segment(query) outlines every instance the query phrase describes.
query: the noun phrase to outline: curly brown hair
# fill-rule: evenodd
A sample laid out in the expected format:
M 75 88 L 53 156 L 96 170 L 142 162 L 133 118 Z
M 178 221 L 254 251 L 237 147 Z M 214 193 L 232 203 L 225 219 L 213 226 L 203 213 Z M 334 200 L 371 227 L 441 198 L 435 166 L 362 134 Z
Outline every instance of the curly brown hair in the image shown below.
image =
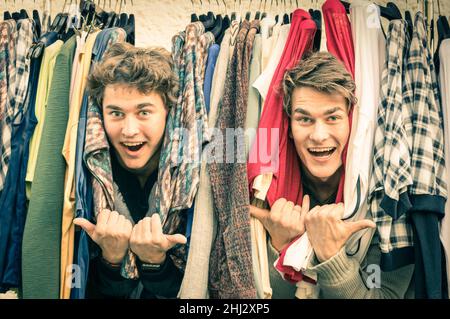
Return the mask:
M 348 102 L 349 108 L 357 102 L 354 92 L 356 86 L 351 74 L 347 70 L 341 61 L 337 59 L 331 54 L 327 52 L 316 52 L 305 55 L 293 68 L 286 71 L 282 82 L 283 102 L 284 109 L 289 116 L 291 116 L 291 99 L 294 89 L 300 87 L 309 87 L 323 93 L 340 93 Z
M 123 84 L 137 89 L 141 93 L 146 94 L 153 92 L 160 94 L 166 107 L 169 109 L 176 103 L 178 91 L 178 79 L 173 70 L 173 61 L 170 52 L 163 48 L 158 47 L 142 48 L 137 48 L 127 43 L 115 43 L 108 49 L 103 58 L 99 63 L 95 64 L 88 78 L 88 88 L 90 97 L 94 99 L 101 108 L 102 105 L 105 87 L 114 84 Z

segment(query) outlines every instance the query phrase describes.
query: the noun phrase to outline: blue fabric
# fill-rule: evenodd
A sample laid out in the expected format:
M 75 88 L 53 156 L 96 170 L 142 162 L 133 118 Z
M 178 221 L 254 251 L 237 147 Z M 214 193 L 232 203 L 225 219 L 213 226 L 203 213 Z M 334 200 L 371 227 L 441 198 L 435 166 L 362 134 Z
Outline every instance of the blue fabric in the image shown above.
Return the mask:
M 416 299 L 444 299 L 443 282 L 447 280 L 442 277 L 443 272 L 442 265 L 442 255 L 440 238 L 439 233 L 439 219 L 440 215 L 428 211 L 418 210 L 410 211 L 414 234 L 415 267 L 414 271 L 415 295 Z M 430 204 L 433 202 L 430 199 Z
M 11 288 L 20 286 L 21 270 L 21 251 L 24 228 L 26 216 L 26 210 L 25 179 L 29 154 L 29 142 L 34 131 L 37 121 L 35 114 L 35 106 L 36 94 L 42 57 L 42 53 L 39 57 L 31 60 L 30 70 L 29 85 L 27 91 L 27 102 L 29 106 L 26 113 L 19 112 L 13 123 L 13 128 L 11 140 L 11 155 L 10 164 L 5 186 L 0 196 L 0 292 L 3 292 Z M 41 37 L 39 40 L 46 47 L 54 43 L 57 39 L 57 32 L 50 32 Z
M 204 89 L 203 87 L 204 92 L 205 104 L 207 112 L 207 114 L 209 114 L 210 106 L 210 96 L 213 76 L 218 55 L 220 50 L 220 46 L 218 44 L 214 44 L 209 48 L 208 53 L 208 55 L 206 65 L 205 75 L 204 82 Z
M 83 154 L 86 132 L 88 104 L 88 96 L 85 92 L 83 98 L 78 127 L 75 166 L 75 173 L 76 197 L 75 207 L 76 205 L 75 217 L 80 217 L 93 221 L 93 194 L 91 180 L 91 176 L 83 160 Z M 90 255 L 89 244 L 89 240 L 88 236 L 84 230 L 75 233 L 74 256 L 74 262 L 79 266 L 80 274 L 80 285 L 71 289 L 71 299 L 83 299 L 85 298 L 88 275 Z M 112 28 L 101 31 L 97 37 L 93 48 L 92 61 L 96 62 L 100 61 L 108 45 L 110 35 L 118 29 Z

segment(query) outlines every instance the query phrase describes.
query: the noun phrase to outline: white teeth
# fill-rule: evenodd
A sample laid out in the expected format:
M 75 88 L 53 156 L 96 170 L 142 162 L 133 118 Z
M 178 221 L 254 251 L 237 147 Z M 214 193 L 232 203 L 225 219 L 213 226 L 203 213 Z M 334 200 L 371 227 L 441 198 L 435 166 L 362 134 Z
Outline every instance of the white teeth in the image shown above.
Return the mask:
M 336 148 L 333 147 L 329 148 L 309 148 L 308 150 L 312 152 L 324 152 L 331 151 L 335 149 Z
M 137 146 L 143 144 L 143 142 L 139 142 L 141 143 L 122 143 L 126 146 Z

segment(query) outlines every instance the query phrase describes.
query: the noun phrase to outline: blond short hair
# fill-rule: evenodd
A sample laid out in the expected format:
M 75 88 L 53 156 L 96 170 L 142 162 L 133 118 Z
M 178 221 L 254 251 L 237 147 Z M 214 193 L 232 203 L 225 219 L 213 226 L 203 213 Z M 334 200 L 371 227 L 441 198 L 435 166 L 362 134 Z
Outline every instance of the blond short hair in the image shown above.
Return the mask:
M 352 77 L 343 64 L 331 54 L 327 52 L 316 52 L 307 55 L 302 59 L 292 68 L 286 71 L 282 84 L 283 96 L 283 103 L 284 109 L 289 116 L 291 116 L 291 102 L 292 94 L 295 88 L 304 87 L 308 87 L 323 93 L 328 93 L 330 94 L 337 93 L 341 95 L 347 100 L 349 108 L 357 102 L 356 98 L 354 94 L 355 88 L 355 83 Z
M 95 64 L 93 69 L 88 78 L 88 86 L 90 97 L 94 99 L 101 108 L 103 101 L 105 86 L 115 84 L 122 84 L 136 89 L 141 93 L 146 94 L 153 92 L 160 94 L 166 107 L 169 109 L 176 103 L 178 91 L 178 79 L 173 70 L 173 61 L 170 52 L 163 48 L 158 47 L 144 48 L 137 48 L 127 43 L 115 43 L 108 49 L 103 58 L 99 63 Z

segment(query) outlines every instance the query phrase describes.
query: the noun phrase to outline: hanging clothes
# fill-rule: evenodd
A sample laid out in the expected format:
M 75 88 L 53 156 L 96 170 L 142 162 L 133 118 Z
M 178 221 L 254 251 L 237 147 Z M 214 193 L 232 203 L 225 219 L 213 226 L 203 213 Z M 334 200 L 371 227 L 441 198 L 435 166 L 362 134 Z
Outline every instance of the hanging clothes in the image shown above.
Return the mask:
M 85 91 L 80 112 L 78 127 L 76 148 L 75 161 L 75 211 L 74 217 L 92 220 L 92 208 L 93 206 L 91 177 L 87 169 L 83 164 L 83 154 L 85 143 L 87 123 L 87 117 L 89 106 L 88 93 Z M 61 295 L 61 299 L 80 299 L 84 298 L 88 275 L 89 255 L 89 249 L 88 236 L 84 230 L 80 230 L 73 238 L 73 242 L 69 242 L 67 248 L 62 246 L 62 253 L 66 250 L 69 254 L 67 258 L 67 263 L 74 259 L 76 263 L 80 267 L 78 275 L 80 276 L 79 287 L 72 288 L 71 293 L 68 285 L 64 285 L 64 282 L 70 282 L 71 278 L 71 273 L 66 273 L 67 279 L 61 281 L 61 291 L 65 293 Z M 92 59 L 91 70 L 94 63 L 101 60 L 105 51 L 114 43 L 124 41 L 126 37 L 125 30 L 118 28 L 109 28 L 101 31 L 96 38 L 92 51 Z M 67 217 L 67 221 L 63 215 L 63 226 L 71 232 L 73 227 L 72 218 Z M 63 259 L 61 265 L 61 270 L 68 266 L 63 264 Z M 71 255 L 73 251 L 73 258 Z
M 224 152 L 217 154 L 214 148 L 212 154 L 219 161 L 208 165 L 212 186 L 215 209 L 218 219 L 218 233 L 211 252 L 209 272 L 210 292 L 212 298 L 256 298 L 251 261 L 250 222 L 248 211 L 249 198 L 245 181 L 246 171 L 244 164 L 227 164 L 226 153 L 233 152 L 235 162 L 244 154 L 244 143 L 234 140 L 225 142 Z M 218 118 L 216 127 L 220 129 L 221 136 L 225 136 L 226 127 L 241 130 L 236 139 L 243 138 L 242 131 L 245 125 L 249 83 L 249 68 L 254 38 L 259 29 L 259 20 L 250 22 L 243 20 L 236 41 L 236 46 L 225 83 L 223 103 Z M 221 185 L 230 185 L 231 189 L 224 189 Z
M 75 201 L 75 161 L 78 126 L 83 99 L 84 94 L 87 82 L 87 78 L 91 64 L 91 59 L 94 45 L 97 37 L 100 32 L 97 31 L 88 35 L 84 46 L 80 55 L 74 58 L 79 60 L 78 72 L 75 78 L 74 90 L 69 108 L 69 115 L 62 152 L 67 164 L 64 186 L 64 203 L 62 213 L 61 246 L 60 245 L 61 254 L 60 263 L 61 279 L 60 297 L 69 298 L 70 294 L 70 285 L 66 284 L 71 276 L 72 270 L 67 268 L 73 263 L 74 235 L 74 225 L 72 221 L 74 217 Z
M 450 164 L 450 153 L 448 150 L 450 149 L 450 74 L 450 39 L 443 40 L 439 51 L 440 71 L 440 84 L 442 104 L 442 109 L 444 124 L 444 139 L 445 145 L 444 149 L 447 150 L 445 153 L 445 162 Z M 445 215 L 441 221 L 440 228 L 440 236 L 443 249 L 445 255 L 446 277 L 442 279 L 447 282 L 447 292 L 450 296 L 450 201 L 447 200 L 445 204 Z M 450 185 L 450 174 L 447 173 L 447 185 Z
M 206 64 L 206 68 L 205 72 L 203 92 L 204 92 L 206 112 L 209 114 L 210 106 L 210 98 L 212 83 L 214 72 L 215 67 L 220 49 L 220 46 L 217 44 L 212 44 L 208 51 L 208 56 Z
M 209 148 L 212 144 L 210 143 L 203 148 L 199 187 L 196 197 L 191 234 L 189 252 L 184 277 L 179 293 L 179 298 L 184 299 L 203 299 L 209 297 L 208 286 L 208 279 L 211 247 L 212 247 L 213 240 L 216 236 L 217 222 L 213 209 L 213 197 L 210 178 L 206 166 L 210 153 Z M 239 29 L 238 21 L 234 20 L 226 31 L 222 40 L 213 76 L 210 98 L 210 111 L 208 115 L 208 128 L 214 128 L 223 96 L 226 75 L 228 70 L 229 62 L 232 58 Z M 175 49 L 172 51 L 176 52 L 179 50 Z
M 369 196 L 370 209 L 373 219 L 377 225 L 377 230 L 380 240 L 380 248 L 382 252 L 380 266 L 383 271 L 389 271 L 413 263 L 413 245 L 412 230 L 405 213 L 411 206 L 407 193 L 407 188 L 413 184 L 410 165 L 411 161 L 407 137 L 404 127 L 402 112 L 405 112 L 403 105 L 410 105 L 403 95 L 404 88 L 411 85 L 408 72 L 404 72 L 406 68 L 406 61 L 409 42 L 406 36 L 406 23 L 402 20 L 394 20 L 390 22 L 387 35 L 386 60 L 382 73 L 381 92 L 381 100 L 378 110 L 374 142 L 373 173 L 371 177 Z M 385 206 L 390 203 L 390 207 Z
M 202 146 L 209 141 L 207 121 L 207 116 L 203 91 L 204 77 L 209 48 L 214 43 L 214 35 L 210 32 L 205 32 L 202 22 L 195 22 L 188 25 L 185 32 L 185 41 L 181 52 L 173 51 L 174 63 L 179 74 L 180 90 L 177 105 L 170 110 L 167 119 L 165 137 L 161 150 L 156 197 L 158 210 L 163 221 L 165 233 L 171 234 L 182 225 L 182 210 L 189 209 L 192 205 L 197 192 L 200 175 L 200 159 Z M 174 248 L 174 261 L 177 267 L 184 270 L 186 261 L 185 245 Z
M 59 258 L 61 211 L 57 208 L 62 206 L 62 196 L 63 186 L 62 181 L 55 178 L 59 168 L 64 169 L 60 160 L 60 148 L 55 149 L 56 145 L 47 143 L 48 139 L 60 136 L 60 132 L 48 131 L 43 129 L 40 148 L 37 158 L 36 170 L 33 180 L 33 188 L 34 192 L 30 198 L 23 237 L 22 258 L 22 280 L 23 298 L 44 298 L 55 299 L 59 298 Z M 45 65 L 49 66 L 47 59 L 52 58 L 51 66 L 56 64 L 55 60 L 62 47 L 62 41 L 57 40 L 57 32 L 51 32 L 43 35 L 39 41 L 45 49 L 40 66 L 38 85 L 42 83 L 41 79 L 44 73 Z M 49 99 L 53 79 L 48 88 L 47 107 L 52 103 L 57 103 L 58 109 L 61 105 L 61 100 Z M 37 95 L 39 91 L 36 87 L 36 107 L 39 100 Z M 52 66 L 51 73 L 55 74 Z M 58 156 L 52 157 L 57 152 Z M 29 106 L 34 108 L 35 104 Z
M 3 190 L 0 193 L 0 223 L 5 227 L 9 226 L 9 231 L 0 231 L 0 253 L 0 290 L 8 289 L 12 287 L 19 287 L 21 275 L 20 273 L 22 240 L 26 214 L 25 200 L 22 195 L 24 194 L 23 180 L 20 178 L 23 170 L 23 161 L 28 155 L 28 142 L 34 128 L 29 110 L 30 100 L 29 96 L 30 88 L 31 60 L 27 55 L 29 49 L 33 42 L 37 41 L 37 35 L 33 19 L 20 19 L 17 24 L 17 29 L 16 60 L 15 67 L 16 71 L 15 88 L 16 92 L 15 97 L 11 141 L 11 159 Z
M 262 19 L 260 24 L 261 28 L 261 37 L 262 41 L 261 46 L 262 46 L 261 61 L 260 60 L 261 69 L 264 70 L 269 62 L 271 55 L 273 38 L 274 36 L 271 36 L 274 27 L 276 23 L 275 19 L 271 16 L 267 16 Z M 278 36 L 277 32 L 274 33 L 276 37 Z
M 0 191 L 2 191 L 4 186 L 9 164 L 11 152 L 11 138 L 12 124 L 14 112 L 15 87 L 16 71 L 15 67 L 16 63 L 16 49 L 15 49 L 17 42 L 16 22 L 13 20 L 2 21 L 0 25 L 0 50 L 2 62 L 0 66 L 0 72 L 2 81 L 2 85 L 0 89 L 0 133 L 2 144 L 1 142 L 0 159 Z
M 355 94 L 358 102 L 354 107 L 353 125 L 349 139 L 349 144 L 346 167 L 346 177 L 344 187 L 344 196 L 345 210 L 352 214 L 366 214 L 368 207 L 364 207 L 367 200 L 371 173 L 374 135 L 377 117 L 377 111 L 380 100 L 381 71 L 385 60 L 385 51 L 386 45 L 384 35 L 382 31 L 380 17 L 374 18 L 373 14 L 378 12 L 377 6 L 367 0 L 361 0 L 352 3 L 350 9 L 350 17 L 353 34 L 353 41 L 355 45 L 355 79 L 356 89 Z M 374 23 L 369 27 L 367 21 Z
M 410 211 L 414 234 L 415 266 L 415 292 L 416 298 L 442 299 L 442 292 L 441 245 L 439 237 L 439 220 L 444 216 L 447 193 L 446 173 L 444 153 L 443 128 L 440 104 L 440 96 L 432 56 L 427 45 L 426 25 L 422 13 L 418 12 L 415 17 L 413 34 L 409 50 L 406 72 L 409 72 L 411 80 L 411 88 L 404 93 L 409 97 L 410 104 L 405 107 L 410 113 L 408 118 L 405 122 L 405 129 L 407 134 L 411 152 L 411 173 L 413 184 L 408 190 L 412 206 Z

